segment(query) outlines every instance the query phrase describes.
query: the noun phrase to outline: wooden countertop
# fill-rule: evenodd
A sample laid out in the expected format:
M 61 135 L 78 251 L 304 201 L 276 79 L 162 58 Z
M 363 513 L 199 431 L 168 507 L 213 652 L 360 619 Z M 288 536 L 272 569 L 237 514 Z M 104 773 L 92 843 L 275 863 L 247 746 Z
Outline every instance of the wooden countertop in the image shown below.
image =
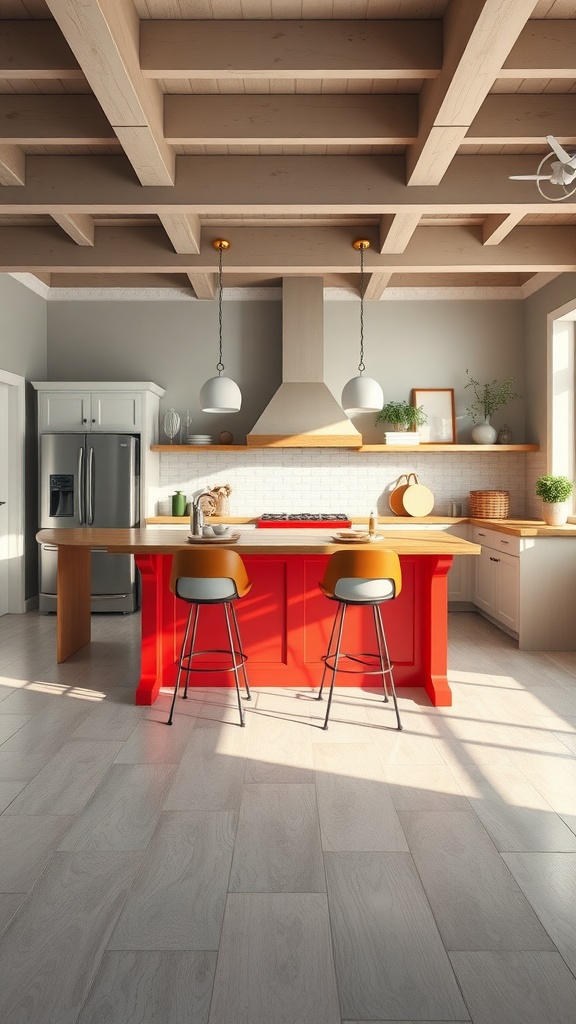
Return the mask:
M 494 529 L 507 534 L 524 537 L 561 537 L 565 538 L 576 537 L 576 522 L 568 522 L 565 526 L 554 527 L 548 526 L 541 520 L 523 518 L 495 519 L 482 519 L 467 517 L 454 518 L 439 516 L 416 517 L 378 516 L 379 527 L 385 532 L 387 525 L 394 525 L 395 530 L 403 525 L 411 529 L 416 525 L 421 525 L 469 523 L 475 526 Z M 188 526 L 189 521 L 188 517 L 156 516 L 145 520 L 149 526 L 160 525 Z M 207 517 L 206 522 L 216 522 L 241 525 L 256 524 L 257 517 Z M 359 517 L 351 516 L 350 520 L 354 526 L 367 525 L 369 517 Z
M 181 530 L 127 529 L 104 529 L 81 528 L 77 529 L 42 529 L 36 535 L 38 542 L 63 546 L 102 549 L 112 553 L 127 553 L 140 554 L 153 553 L 168 554 L 190 547 Z M 333 539 L 333 531 L 310 529 L 250 530 L 243 532 L 233 546 L 241 554 L 329 554 L 352 545 L 336 543 Z M 478 555 L 481 550 L 480 545 L 463 540 L 444 531 L 393 530 L 388 535 L 383 531 L 385 538 L 382 545 L 395 551 L 400 555 Z M 354 547 L 375 548 L 372 543 L 354 545 Z

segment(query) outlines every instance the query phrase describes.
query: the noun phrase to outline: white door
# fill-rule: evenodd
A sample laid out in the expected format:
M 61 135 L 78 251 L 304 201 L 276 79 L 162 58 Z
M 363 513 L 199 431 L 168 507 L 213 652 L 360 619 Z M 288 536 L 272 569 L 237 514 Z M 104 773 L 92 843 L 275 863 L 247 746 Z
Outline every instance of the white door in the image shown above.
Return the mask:
M 24 576 L 24 450 L 25 428 L 25 377 L 0 369 L 0 501 L 7 502 L 0 506 L 0 614 L 25 612 Z
M 0 505 L 0 615 L 5 615 L 9 610 L 9 536 L 8 532 L 9 488 L 8 457 L 8 385 L 0 382 L 0 502 L 4 503 Z

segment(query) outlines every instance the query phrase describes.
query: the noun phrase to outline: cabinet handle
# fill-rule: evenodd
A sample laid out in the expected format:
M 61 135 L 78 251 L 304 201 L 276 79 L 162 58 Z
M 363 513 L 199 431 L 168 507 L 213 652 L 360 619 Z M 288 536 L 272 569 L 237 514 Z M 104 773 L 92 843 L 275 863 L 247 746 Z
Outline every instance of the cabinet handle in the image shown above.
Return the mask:
M 84 423 L 87 423 L 88 422 L 87 418 L 85 418 L 81 421 Z
M 490 555 L 490 560 L 498 563 L 500 560 L 501 559 L 491 556 Z
M 500 540 L 500 544 L 504 545 L 508 545 L 510 543 L 506 540 L 502 539 Z
M 487 536 L 486 535 L 486 534 L 479 531 L 478 534 L 478 536 L 483 537 Z

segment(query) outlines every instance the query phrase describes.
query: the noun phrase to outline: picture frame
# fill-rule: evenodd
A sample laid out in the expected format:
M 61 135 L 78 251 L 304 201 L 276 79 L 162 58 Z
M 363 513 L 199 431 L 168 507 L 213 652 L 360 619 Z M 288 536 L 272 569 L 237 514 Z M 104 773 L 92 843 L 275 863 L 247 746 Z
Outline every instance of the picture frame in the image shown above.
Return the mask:
M 413 406 L 422 407 L 427 416 L 427 422 L 419 428 L 421 443 L 448 444 L 456 443 L 456 426 L 454 388 L 413 388 L 411 393 Z

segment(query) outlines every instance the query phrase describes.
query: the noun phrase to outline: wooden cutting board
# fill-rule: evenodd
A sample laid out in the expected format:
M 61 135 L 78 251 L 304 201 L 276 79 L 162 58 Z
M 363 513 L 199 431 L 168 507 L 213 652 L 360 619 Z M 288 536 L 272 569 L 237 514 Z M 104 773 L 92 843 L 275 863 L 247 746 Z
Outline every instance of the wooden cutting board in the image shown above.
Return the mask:
M 428 515 L 432 511 L 434 504 L 434 496 L 431 490 L 427 487 L 419 483 L 415 483 L 408 486 L 404 492 L 402 498 L 403 508 L 408 515 L 415 517 L 422 517 Z

